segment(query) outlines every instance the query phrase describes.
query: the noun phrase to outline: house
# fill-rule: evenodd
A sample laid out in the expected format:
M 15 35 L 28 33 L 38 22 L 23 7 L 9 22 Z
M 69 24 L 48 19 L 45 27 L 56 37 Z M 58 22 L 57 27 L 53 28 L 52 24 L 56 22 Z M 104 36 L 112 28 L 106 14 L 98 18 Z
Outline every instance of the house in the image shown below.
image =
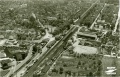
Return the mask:
M 9 75 L 15 72 L 14 71 L 14 70 L 17 62 L 13 59 L 9 58 L 0 58 L 0 77 L 11 77 Z M 13 68 L 13 66 L 14 66 L 14 67 Z
M 95 40 L 97 39 L 97 35 L 96 34 L 92 34 L 88 33 L 90 34 L 82 32 L 78 32 L 77 35 L 78 38 L 82 38 L 86 39 Z
M 3 52 L 0 52 L 0 58 L 5 58 L 6 56 L 7 55 Z
M 20 47 L 16 47 L 10 46 L 12 47 L 8 46 L 10 47 L 5 47 L 4 53 L 5 52 L 7 56 L 7 57 L 12 58 L 14 58 L 18 61 L 25 59 L 27 55 L 27 50 L 25 49 L 21 49 Z
M 24 60 L 26 58 L 27 54 L 27 50 L 15 50 L 14 53 L 15 59 L 18 61 Z
M 2 58 L 1 60 L 0 58 L 0 63 L 2 67 L 1 68 L 5 70 L 6 69 L 10 68 L 12 66 L 8 65 L 12 62 L 12 59 L 8 58 Z

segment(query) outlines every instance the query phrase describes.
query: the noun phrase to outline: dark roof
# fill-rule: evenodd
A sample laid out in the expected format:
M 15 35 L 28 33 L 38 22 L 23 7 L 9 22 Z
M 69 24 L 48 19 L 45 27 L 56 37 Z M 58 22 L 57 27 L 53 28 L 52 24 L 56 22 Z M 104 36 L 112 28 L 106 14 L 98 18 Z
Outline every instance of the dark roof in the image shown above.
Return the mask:
M 5 63 L 10 63 L 12 61 L 9 59 L 5 59 L 7 60 L 3 60 L 0 62 L 4 64 Z
M 79 32 L 78 35 L 86 36 L 93 37 L 97 37 L 97 35 L 95 34 L 89 34 L 81 32 Z

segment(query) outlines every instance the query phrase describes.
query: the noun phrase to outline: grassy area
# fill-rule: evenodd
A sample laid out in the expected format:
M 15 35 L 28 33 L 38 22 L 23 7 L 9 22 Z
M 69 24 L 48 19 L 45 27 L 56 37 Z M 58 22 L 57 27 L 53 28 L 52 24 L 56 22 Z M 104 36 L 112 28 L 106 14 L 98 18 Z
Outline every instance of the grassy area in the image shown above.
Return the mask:
M 112 75 L 108 75 L 104 72 L 107 71 L 107 67 L 116 67 L 117 70 L 116 71 L 115 70 L 116 74 L 117 77 L 120 76 L 120 60 L 116 58 L 108 57 L 101 56 L 97 55 L 76 55 L 78 56 L 71 55 L 67 55 L 69 54 L 68 52 L 66 57 L 65 54 L 61 56 L 61 57 L 56 63 L 51 71 L 49 71 L 49 75 L 52 77 L 66 77 L 66 75 L 71 76 L 71 75 L 74 76 L 79 76 L 77 77 L 81 76 L 80 77 L 82 76 L 94 76 L 92 75 L 97 76 L 109 77 Z M 60 70 L 62 67 L 62 72 L 60 72 Z M 90 72 L 92 72 L 92 74 L 90 75 Z
M 23 1 L 17 0 L 12 0 L 14 1 L 10 0 L 11 1 L 7 0 L 8 1 L 1 0 L 0 3 L 0 8 L 1 6 L 0 13 L 0 25 L 2 30 L 14 30 L 16 28 L 27 29 L 32 28 L 36 29 L 38 28 L 34 28 L 38 26 L 38 24 L 30 25 L 31 21 L 29 22 L 31 15 L 31 13 L 34 13 L 39 21 L 44 25 L 51 25 L 59 28 L 58 31 L 58 33 L 61 33 L 64 29 L 69 28 L 69 27 L 72 22 L 72 20 L 76 19 L 86 11 L 92 4 L 93 3 L 89 3 L 90 0 L 83 1 L 79 0 L 21 0 Z M 49 17 L 53 17 L 57 19 L 58 20 L 49 20 Z M 23 22 L 24 19 L 27 19 L 26 22 L 27 25 L 24 25 Z M 77 13 L 78 12 L 80 13 Z
M 31 14 L 31 12 L 34 12 L 43 24 L 43 19 L 47 17 L 48 16 L 56 16 L 56 14 L 60 13 L 65 15 L 65 13 L 67 13 L 66 16 L 68 17 L 69 15 L 67 14 L 71 13 L 75 14 L 73 13 L 76 12 L 81 9 L 82 10 L 84 11 L 80 11 L 80 14 L 84 12 L 85 10 L 85 8 L 89 8 L 91 4 L 92 3 L 88 4 L 90 3 L 81 2 L 81 0 L 73 0 L 75 1 L 71 0 L 46 0 L 48 1 L 44 0 L 23 0 L 21 1 L 17 0 L 13 1 L 15 0 L 11 1 L 0 1 L 1 10 L 0 13 L 1 14 L 4 16 L 6 15 L 3 15 L 7 13 L 2 14 L 2 12 L 4 12 L 10 8 L 14 8 L 15 12 L 14 11 L 14 15 L 13 17 L 17 15 L 24 15 L 23 19 L 24 18 L 28 18 L 29 14 Z M 22 3 L 23 4 L 27 4 L 27 7 L 21 8 Z M 6 19 L 7 22 L 8 17 L 6 16 L 5 20 Z M 86 2 L 88 2 L 91 0 L 86 0 Z M 10 21 L 9 23 L 12 21 L 8 20 Z
M 82 55 L 84 54 L 81 55 L 76 57 L 70 56 L 66 56 L 69 58 L 62 57 L 57 61 L 53 70 L 51 71 L 55 70 L 59 71 L 55 73 L 56 72 L 49 72 L 49 73 L 52 77 L 56 76 L 56 77 L 60 75 L 60 76 L 63 75 L 63 76 L 67 75 L 71 76 L 69 75 L 80 76 L 88 76 L 86 75 L 94 76 L 92 75 L 97 76 L 95 75 L 99 76 L 101 72 L 100 69 L 101 71 L 101 57 L 97 55 Z M 63 70 L 61 74 L 60 68 L 64 69 Z

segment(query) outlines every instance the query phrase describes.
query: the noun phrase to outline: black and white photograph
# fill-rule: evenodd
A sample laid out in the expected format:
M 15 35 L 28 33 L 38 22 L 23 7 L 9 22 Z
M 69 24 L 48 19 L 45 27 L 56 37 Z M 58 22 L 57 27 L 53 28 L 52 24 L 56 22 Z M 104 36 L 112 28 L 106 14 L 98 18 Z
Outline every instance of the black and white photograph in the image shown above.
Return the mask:
M 120 77 L 120 41 L 119 43 L 120 37 L 120 0 L 0 0 L 0 77 Z

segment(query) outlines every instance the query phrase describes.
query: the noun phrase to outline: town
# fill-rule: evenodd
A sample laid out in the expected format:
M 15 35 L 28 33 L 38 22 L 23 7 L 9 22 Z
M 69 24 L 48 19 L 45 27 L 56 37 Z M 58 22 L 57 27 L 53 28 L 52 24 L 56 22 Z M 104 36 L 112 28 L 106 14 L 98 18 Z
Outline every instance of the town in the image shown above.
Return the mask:
M 120 21 L 120 0 L 0 0 L 0 77 L 120 77 L 120 42 L 119 44 L 120 37 L 119 33 L 120 29 L 119 27 Z

